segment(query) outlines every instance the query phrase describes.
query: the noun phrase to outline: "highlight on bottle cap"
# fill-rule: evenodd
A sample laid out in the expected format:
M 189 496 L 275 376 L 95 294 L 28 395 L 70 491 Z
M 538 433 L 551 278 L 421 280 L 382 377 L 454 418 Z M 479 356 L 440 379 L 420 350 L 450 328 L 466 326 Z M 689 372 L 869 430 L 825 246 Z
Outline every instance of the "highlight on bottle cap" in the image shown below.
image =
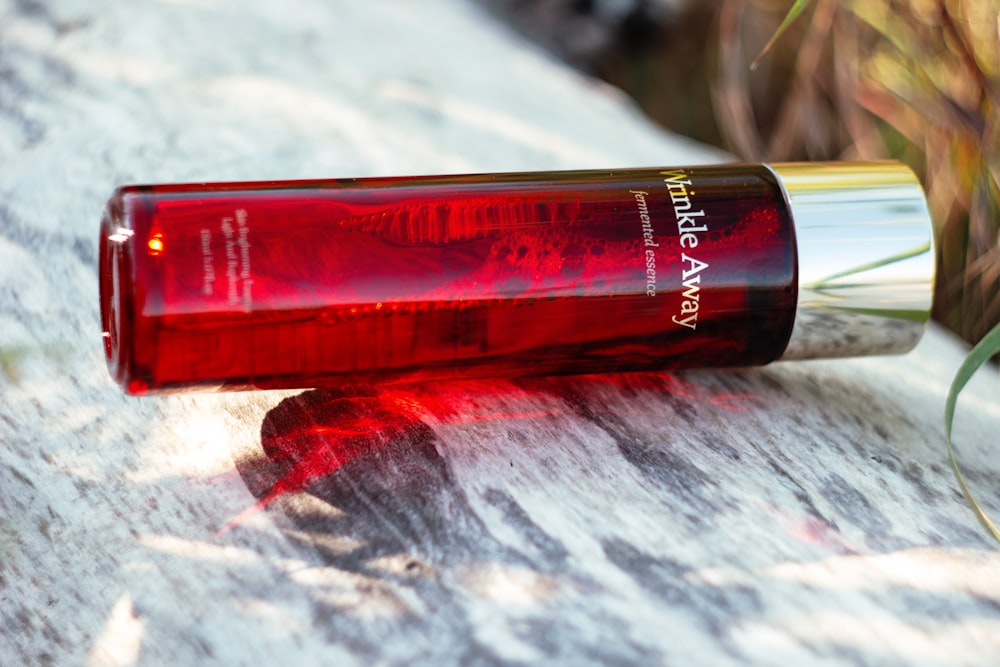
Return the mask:
M 771 165 L 787 195 L 796 235 L 799 277 L 797 310 L 790 340 L 780 359 L 801 359 L 901 353 L 912 349 L 919 340 L 930 317 L 935 271 L 932 224 L 925 196 L 918 179 L 908 167 L 896 162 L 840 162 L 832 163 L 792 163 Z

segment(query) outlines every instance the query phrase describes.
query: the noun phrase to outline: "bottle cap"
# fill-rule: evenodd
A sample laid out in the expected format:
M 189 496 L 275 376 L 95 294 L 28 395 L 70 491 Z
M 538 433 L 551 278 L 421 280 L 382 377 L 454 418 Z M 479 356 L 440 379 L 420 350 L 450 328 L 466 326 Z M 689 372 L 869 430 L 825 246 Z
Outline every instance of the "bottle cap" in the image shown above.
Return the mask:
M 910 169 L 897 162 L 838 162 L 771 165 L 785 191 L 795 228 L 798 257 L 798 300 L 794 326 L 782 360 L 901 353 L 911 350 L 920 339 L 930 315 L 935 271 L 932 224 L 925 197 L 919 181 Z

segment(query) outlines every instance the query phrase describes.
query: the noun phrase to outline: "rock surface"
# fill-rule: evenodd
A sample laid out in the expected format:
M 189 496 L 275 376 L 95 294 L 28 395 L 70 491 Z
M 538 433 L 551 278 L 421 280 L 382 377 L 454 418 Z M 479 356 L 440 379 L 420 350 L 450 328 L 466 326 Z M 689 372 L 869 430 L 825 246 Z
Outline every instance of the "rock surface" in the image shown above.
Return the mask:
M 1000 646 L 1000 555 L 980 530 L 956 488 L 944 455 L 941 416 L 947 385 L 966 350 L 937 328 L 907 357 L 790 363 L 752 370 L 628 375 L 139 399 L 124 397 L 106 375 L 100 342 L 95 264 L 98 217 L 111 188 L 126 182 L 226 180 L 680 164 L 720 160 L 720 155 L 652 128 L 615 92 L 569 71 L 497 25 L 478 7 L 455 0 L 133 3 L 0 1 L 0 647 L 1 664 L 559 664 L 991 664 Z M 1000 468 L 995 447 L 1000 418 L 995 376 L 976 376 L 961 404 L 956 435 L 971 482 L 988 510 L 1000 514 Z

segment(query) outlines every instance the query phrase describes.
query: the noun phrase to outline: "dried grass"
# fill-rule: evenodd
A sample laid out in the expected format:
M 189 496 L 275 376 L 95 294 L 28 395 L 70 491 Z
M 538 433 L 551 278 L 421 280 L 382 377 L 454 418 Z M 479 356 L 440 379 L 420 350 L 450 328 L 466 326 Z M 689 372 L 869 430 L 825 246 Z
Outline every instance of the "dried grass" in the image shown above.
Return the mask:
M 1000 0 L 816 0 L 752 72 L 749 65 L 780 23 L 790 4 L 720 0 L 718 28 L 719 67 L 711 85 L 715 115 L 728 148 L 746 159 L 776 161 L 802 159 L 901 159 L 915 169 L 925 185 L 936 228 L 939 273 L 934 306 L 935 317 L 972 342 L 980 339 L 1000 318 L 1000 24 Z

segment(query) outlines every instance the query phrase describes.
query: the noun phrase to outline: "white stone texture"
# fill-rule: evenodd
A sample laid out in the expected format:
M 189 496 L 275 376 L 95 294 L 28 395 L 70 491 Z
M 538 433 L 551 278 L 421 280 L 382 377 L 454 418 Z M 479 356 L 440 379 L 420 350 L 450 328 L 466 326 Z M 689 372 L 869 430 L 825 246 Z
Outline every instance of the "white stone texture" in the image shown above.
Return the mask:
M 790 363 L 757 370 L 436 384 L 403 389 L 371 388 L 369 398 L 405 407 L 415 421 L 405 433 L 372 433 L 370 450 L 307 487 L 254 512 L 255 503 L 285 472 L 261 448 L 270 430 L 324 423 L 336 391 L 126 398 L 107 376 L 101 350 L 95 263 L 98 219 L 111 188 L 126 182 L 199 181 L 683 164 L 722 160 L 720 154 L 654 129 L 622 96 L 539 53 L 474 5 L 455 0 L 295 1 L 163 0 L 158 2 L 1 0 L 0 5 L 0 572 L 0 665 L 383 664 L 986 665 L 1000 650 L 1000 557 L 966 508 L 946 463 L 941 416 L 947 386 L 966 349 L 937 328 L 907 357 Z M 956 437 L 970 479 L 987 509 L 1000 514 L 1000 405 L 995 374 L 983 371 L 973 380 L 959 411 Z

